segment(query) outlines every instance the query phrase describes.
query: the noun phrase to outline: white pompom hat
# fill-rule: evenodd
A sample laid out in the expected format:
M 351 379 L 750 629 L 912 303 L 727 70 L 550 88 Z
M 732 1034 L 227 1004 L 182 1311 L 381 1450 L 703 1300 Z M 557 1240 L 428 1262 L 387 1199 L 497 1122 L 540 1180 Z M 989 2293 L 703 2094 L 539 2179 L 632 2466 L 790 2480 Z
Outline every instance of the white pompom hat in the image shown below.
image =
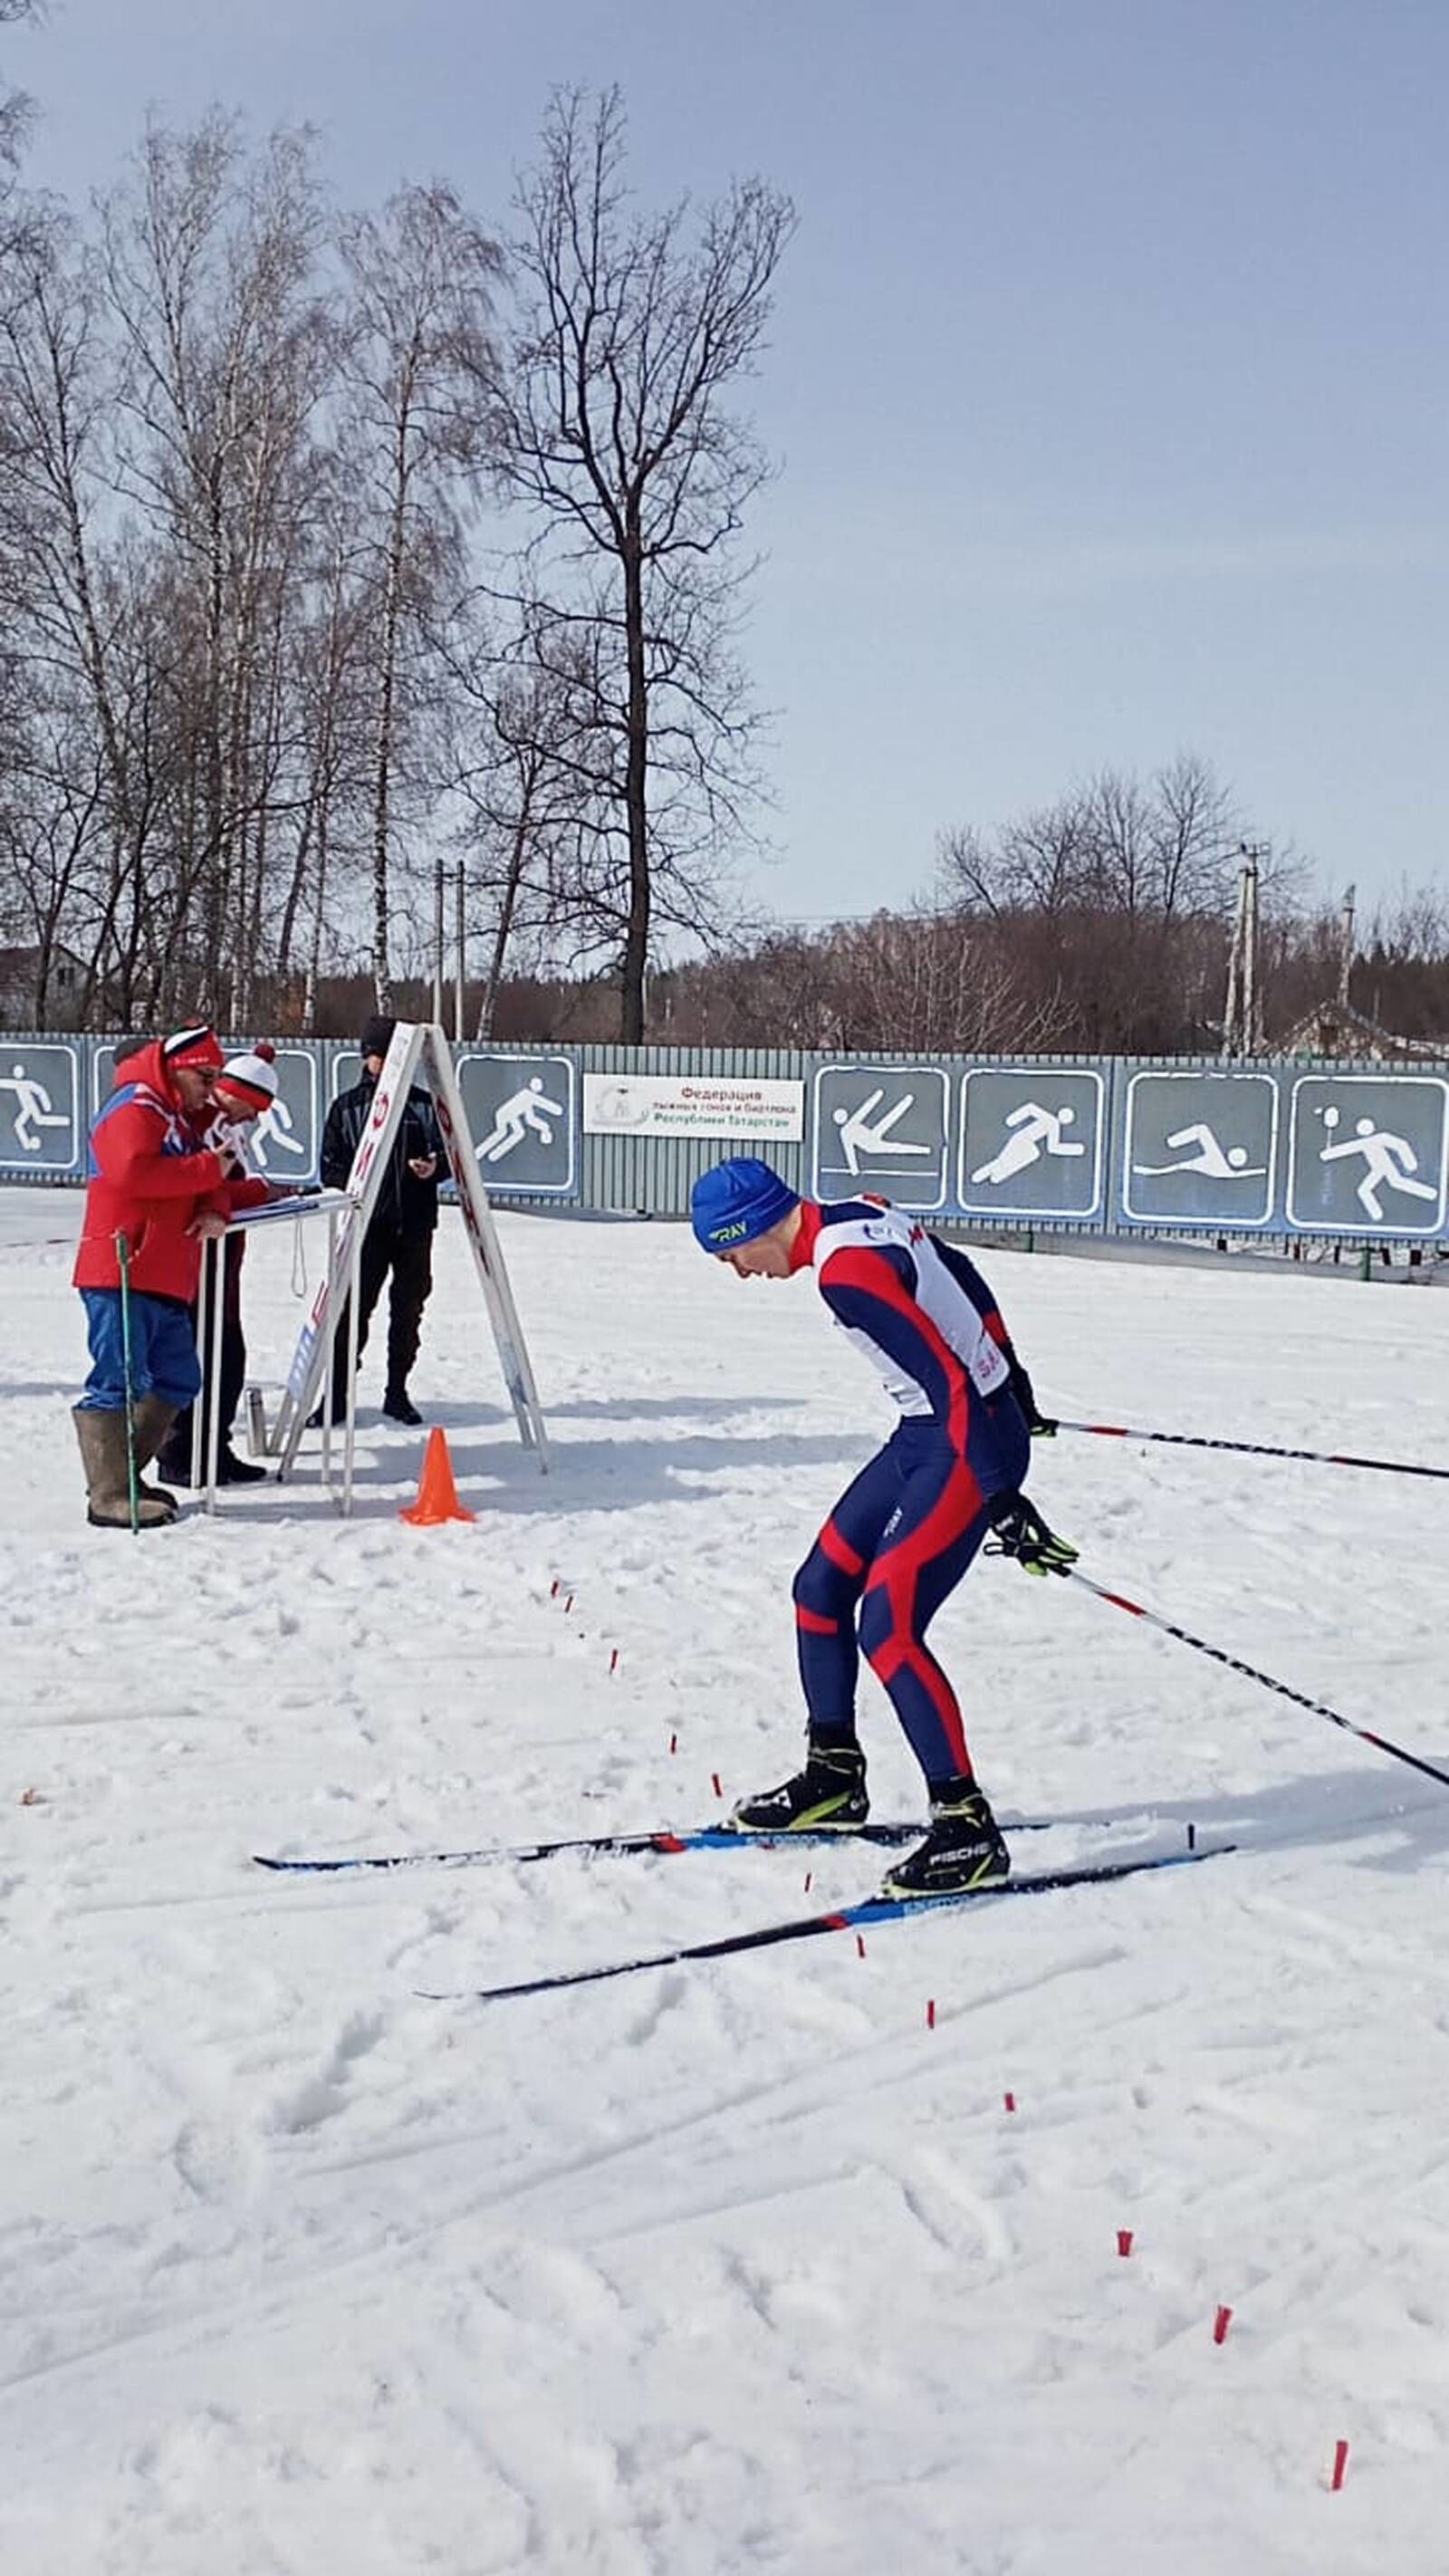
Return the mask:
M 214 1081 L 214 1095 L 219 1102 L 234 1102 L 250 1115 L 258 1114 L 268 1108 L 276 1098 L 278 1083 L 273 1059 L 275 1051 L 268 1042 L 261 1042 L 253 1051 L 227 1059 Z

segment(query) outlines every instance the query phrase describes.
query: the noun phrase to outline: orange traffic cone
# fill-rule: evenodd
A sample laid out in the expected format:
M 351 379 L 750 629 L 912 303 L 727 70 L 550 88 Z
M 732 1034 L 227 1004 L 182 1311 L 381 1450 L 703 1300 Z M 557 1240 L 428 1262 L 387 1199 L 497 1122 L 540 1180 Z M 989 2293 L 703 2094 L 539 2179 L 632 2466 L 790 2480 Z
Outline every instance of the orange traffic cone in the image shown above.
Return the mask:
M 452 1522 L 473 1522 L 476 1516 L 461 1505 L 458 1497 L 446 1435 L 441 1427 L 434 1427 L 429 1434 L 420 1481 L 417 1503 L 398 1515 L 405 1521 L 421 1528 Z

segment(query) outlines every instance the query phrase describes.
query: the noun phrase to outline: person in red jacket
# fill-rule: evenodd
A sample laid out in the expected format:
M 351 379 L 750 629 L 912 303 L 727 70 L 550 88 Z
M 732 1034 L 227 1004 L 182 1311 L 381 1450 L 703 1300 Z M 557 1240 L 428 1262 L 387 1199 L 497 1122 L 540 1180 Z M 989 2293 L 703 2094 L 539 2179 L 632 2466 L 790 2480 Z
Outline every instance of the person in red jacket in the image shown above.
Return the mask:
M 85 1305 L 92 1368 L 73 1415 L 87 1484 L 89 1522 L 100 1527 L 131 1526 L 126 1415 L 128 1394 L 117 1236 L 126 1238 L 129 1277 L 130 1391 L 137 1471 L 156 1455 L 176 1412 L 196 1398 L 200 1376 L 188 1310 L 196 1299 L 203 1240 L 224 1233 L 230 1202 L 231 1158 L 201 1146 L 195 1126 L 208 1109 L 223 1052 L 211 1029 L 192 1026 L 128 1056 L 120 1079 L 91 1126 L 89 1183 L 73 1280 Z M 141 1528 L 163 1526 L 175 1517 L 174 1499 L 155 1486 L 141 1486 L 137 1516 Z

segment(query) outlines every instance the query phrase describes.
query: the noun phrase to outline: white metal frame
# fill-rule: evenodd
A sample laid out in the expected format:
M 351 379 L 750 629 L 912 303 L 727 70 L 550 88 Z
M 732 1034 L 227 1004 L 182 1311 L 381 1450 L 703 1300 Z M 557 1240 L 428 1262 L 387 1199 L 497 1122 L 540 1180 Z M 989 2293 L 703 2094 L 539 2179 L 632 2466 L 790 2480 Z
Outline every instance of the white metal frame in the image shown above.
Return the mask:
M 333 1199 L 327 1266 L 298 1342 L 269 1448 L 278 1458 L 278 1480 L 285 1483 L 292 1471 L 307 1417 L 323 1389 L 323 1475 L 329 1477 L 332 1355 L 339 1321 L 339 1296 L 345 1297 L 349 1335 L 342 1509 L 351 1512 L 360 1302 L 360 1253 L 416 1072 L 425 1071 L 431 1082 L 437 1118 L 520 1437 L 547 1470 L 547 1438 L 538 1394 L 446 1038 L 436 1024 L 398 1024 L 377 1082 L 371 1114 L 358 1146 L 345 1192 Z
M 200 1348 L 209 1361 L 208 1382 L 192 1410 L 192 1488 L 202 1482 L 204 1509 L 213 1514 L 217 1507 L 220 1437 L 220 1361 L 225 1302 L 225 1243 L 232 1233 L 325 1215 L 328 1225 L 328 1270 L 335 1266 L 340 1217 L 353 1204 L 346 1192 L 324 1191 L 238 1211 L 229 1221 L 226 1236 L 205 1244 L 199 1306 Z M 351 1512 L 355 1431 L 356 1295 L 361 1239 L 360 1232 L 355 1235 L 352 1259 L 351 1337 L 353 1342 L 345 1430 L 342 1511 Z M 331 1489 L 330 1419 L 324 1414 L 322 1469 L 324 1483 Z M 209 1415 L 203 1396 L 210 1395 Z M 201 1455 L 205 1424 L 205 1456 Z

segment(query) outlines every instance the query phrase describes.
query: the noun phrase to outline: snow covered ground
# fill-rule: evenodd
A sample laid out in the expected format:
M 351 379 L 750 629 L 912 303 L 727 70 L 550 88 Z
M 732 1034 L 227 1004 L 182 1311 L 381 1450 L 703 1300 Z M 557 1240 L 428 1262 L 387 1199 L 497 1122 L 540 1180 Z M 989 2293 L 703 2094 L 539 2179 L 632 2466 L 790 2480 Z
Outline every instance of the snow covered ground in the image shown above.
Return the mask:
M 972 2576 L 1440 2574 L 1449 2411 L 1449 1793 L 1074 1589 L 983 1564 L 940 1619 L 982 1776 L 1001 1811 L 1062 1820 L 1017 1844 L 1018 1866 L 1226 1831 L 1244 1851 L 1200 1870 L 877 1930 L 861 1959 L 849 1937 L 498 2006 L 422 2002 L 417 1988 L 485 1983 L 658 1947 L 869 1891 L 879 1858 L 850 1848 L 281 1882 L 252 1867 L 253 1850 L 379 1850 L 696 1821 L 791 1766 L 798 1741 L 787 1578 L 834 1494 L 887 1424 L 876 1382 L 832 1333 L 807 1284 L 742 1286 L 704 1264 L 681 1229 L 506 1217 L 503 1235 L 556 1444 L 547 1480 L 517 1444 L 450 1217 L 416 1390 L 448 1432 L 475 1528 L 406 1529 L 422 1438 L 380 1424 L 369 1355 L 357 1519 L 342 1526 L 313 1481 L 245 1498 L 145 1544 L 84 1529 L 68 1404 L 83 1370 L 80 1307 L 66 1285 L 77 1198 L 12 1191 L 0 1198 L 0 1859 L 5 2041 L 0 2121 L 0 2563 L 7 2576 L 348 2576 L 965 2570 Z M 1036 1463 L 1034 1490 L 1094 1575 L 1447 1764 L 1443 1643 L 1449 1487 L 1065 1436 Z M 1449 1298 L 1417 1286 L 998 1254 L 989 1266 L 1046 1402 L 1082 1415 L 1449 1462 Z M 248 1253 L 253 1367 L 276 1384 L 301 1314 L 289 1227 Z M 910 1764 L 873 1683 L 863 1713 L 878 1814 L 915 1810 Z M 1342 2493 L 1327 2491 L 1337 2439 L 1352 2444 Z

